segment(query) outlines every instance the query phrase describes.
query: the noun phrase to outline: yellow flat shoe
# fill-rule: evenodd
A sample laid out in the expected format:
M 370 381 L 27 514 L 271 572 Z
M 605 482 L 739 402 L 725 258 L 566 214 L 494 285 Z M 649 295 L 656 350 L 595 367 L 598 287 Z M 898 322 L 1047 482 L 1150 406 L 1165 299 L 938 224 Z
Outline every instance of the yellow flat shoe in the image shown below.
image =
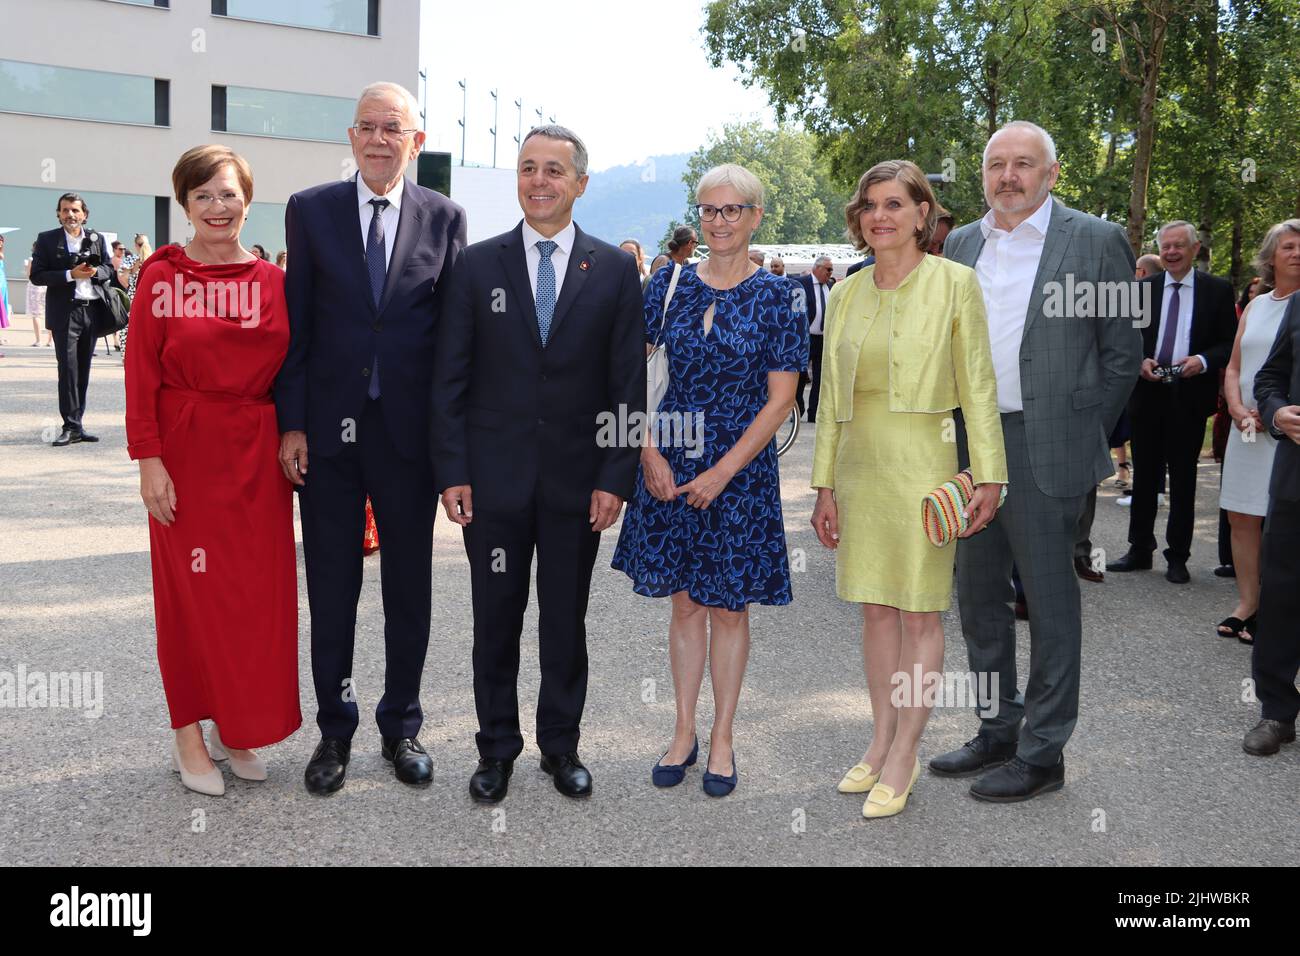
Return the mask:
M 878 782 L 869 793 L 862 811 L 864 817 L 870 819 L 889 817 L 898 814 L 903 810 L 920 774 L 921 767 L 918 759 L 915 764 L 911 779 L 905 791 L 900 795 L 895 795 L 893 788 Z
M 872 770 L 869 764 L 859 762 L 847 772 L 837 786 L 837 790 L 842 793 L 865 793 L 871 790 L 878 782 L 880 774 Z

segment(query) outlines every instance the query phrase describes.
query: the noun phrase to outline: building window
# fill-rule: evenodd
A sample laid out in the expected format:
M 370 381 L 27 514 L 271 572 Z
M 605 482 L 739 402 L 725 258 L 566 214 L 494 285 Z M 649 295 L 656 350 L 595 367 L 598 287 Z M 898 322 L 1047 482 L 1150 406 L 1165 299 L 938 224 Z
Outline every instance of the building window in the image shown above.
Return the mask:
M 285 138 L 347 143 L 347 127 L 353 123 L 355 103 L 351 98 L 336 97 L 229 86 L 213 86 L 212 91 L 212 130 Z
M 149 6 L 163 8 L 170 8 L 170 0 L 115 0 L 115 2 L 121 2 L 144 6 Z
M 328 3 L 322 3 L 318 0 L 211 0 L 211 11 L 213 15 L 345 33 L 379 36 L 379 0 L 332 0 Z
M 170 197 L 87 191 L 70 182 L 57 188 L 46 188 L 0 185 L 0 209 L 4 210 L 5 224 L 19 229 L 7 236 L 6 261 L 18 264 L 9 268 L 9 278 L 23 278 L 21 267 L 23 260 L 29 257 L 31 246 L 40 232 L 60 228 L 55 212 L 59 196 L 66 192 L 76 192 L 83 197 L 89 209 L 88 226 L 99 232 L 112 235 L 129 248 L 135 233 L 148 233 L 155 249 L 167 241 L 167 219 Z
M 167 125 L 169 113 L 169 82 L 151 77 L 113 73 L 0 59 L 0 111 L 139 125 Z

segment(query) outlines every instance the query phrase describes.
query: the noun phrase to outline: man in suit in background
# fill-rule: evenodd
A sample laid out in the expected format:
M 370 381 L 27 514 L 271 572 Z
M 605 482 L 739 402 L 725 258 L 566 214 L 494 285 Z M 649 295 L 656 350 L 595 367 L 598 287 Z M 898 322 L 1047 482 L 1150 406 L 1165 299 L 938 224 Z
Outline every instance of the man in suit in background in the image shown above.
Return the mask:
M 1034 124 L 1016 120 L 993 134 L 984 151 L 983 176 L 987 215 L 952 232 L 945 246 L 946 257 L 975 268 L 984 296 L 1009 472 L 1008 497 L 989 527 L 957 545 L 957 576 L 960 613 L 972 671 L 997 677 L 998 699 L 984 706 L 979 734 L 961 749 L 933 759 L 929 767 L 939 775 L 964 776 L 989 770 L 971 786 L 972 797 L 992 802 L 1017 802 L 1064 786 L 1063 750 L 1077 721 L 1081 649 L 1080 591 L 1073 561 L 1075 530 L 1089 491 L 1113 472 L 1106 440 L 1132 390 L 1142 355 L 1135 315 L 1108 315 L 1096 307 L 1079 312 L 1046 306 L 1065 287 L 1133 280 L 1134 258 L 1122 228 L 1065 206 L 1050 196 L 1060 172 L 1051 136 Z M 1018 568 L 1028 606 L 1031 645 L 1029 678 L 1023 698 L 1018 692 L 1012 563 Z M 958 435 L 960 461 L 966 463 L 963 428 Z
M 807 421 L 815 423 L 818 404 L 821 374 L 825 310 L 830 291 L 835 281 L 832 275 L 833 261 L 828 255 L 818 255 L 809 273 L 795 277 L 802 288 L 809 322 L 810 346 L 811 384 L 807 401 Z M 801 373 L 797 395 L 802 398 L 803 386 L 809 379 L 808 373 Z
M 1142 332 L 1144 354 L 1139 379 L 1129 402 L 1134 466 L 1134 484 L 1126 555 L 1107 565 L 1107 571 L 1122 572 L 1151 569 L 1156 543 L 1154 532 L 1160 477 L 1168 466 L 1170 503 L 1166 532 L 1167 581 L 1182 584 L 1191 580 L 1186 566 L 1193 536 L 1197 464 L 1204 442 L 1207 419 L 1215 413 L 1219 389 L 1219 371 L 1228 365 L 1236 330 L 1236 314 L 1232 289 L 1229 282 L 1193 269 L 1200 246 L 1195 227 L 1184 221 L 1167 222 L 1157 233 L 1164 271 L 1145 277 L 1142 301 L 1150 305 Z
M 399 84 L 375 83 L 362 91 L 349 134 L 358 174 L 294 194 L 286 207 L 286 234 L 290 255 L 285 281 L 291 331 L 289 351 L 275 386 L 283 469 L 299 489 L 311 626 L 312 665 L 321 739 L 304 773 L 311 793 L 328 794 L 343 786 L 358 716 L 358 690 L 351 679 L 357 605 L 361 589 L 366 498 L 370 498 L 380 538 L 386 684 L 376 712 L 382 754 L 402 782 L 421 786 L 432 780 L 432 762 L 416 737 L 423 721 L 418 692 L 430 632 L 432 535 L 436 503 L 428 436 L 428 422 L 436 323 L 446 275 L 466 236 L 465 211 L 446 198 L 403 177 L 422 145 L 418 102 Z
M 56 448 L 79 442 L 97 442 L 99 438 L 84 431 L 83 424 L 89 374 L 96 341 L 96 326 L 105 318 L 107 287 L 115 276 L 103 236 L 85 227 L 89 211 L 84 199 L 75 193 L 66 193 L 57 200 L 57 215 L 62 228 L 39 233 L 34 246 L 30 280 L 34 285 L 47 287 L 45 324 L 54 338 L 58 375 L 59 405 L 63 423 L 61 433 L 52 443 Z M 98 256 L 98 266 L 85 261 Z
M 493 804 L 506 796 L 514 761 L 522 751 L 517 694 L 520 639 L 536 549 L 541 677 L 536 723 L 542 768 L 566 797 L 589 796 L 593 780 L 577 754 L 587 683 L 586 615 L 591 576 L 601 533 L 612 525 L 635 484 L 641 441 L 603 441 L 599 432 L 603 415 L 626 421 L 646 409 L 645 338 L 640 282 L 630 255 L 583 232 L 572 220 L 572 207 L 587 185 L 587 150 L 577 135 L 563 126 L 538 126 L 525 137 L 518 159 L 516 188 L 525 219 L 510 232 L 468 247 L 456 262 L 438 336 L 433 418 L 437 481 L 448 517 L 462 526 L 471 575 L 474 623 L 473 664 L 480 761 L 469 783 L 473 800 Z
M 1270 354 L 1255 377 L 1254 393 L 1262 419 L 1278 442 L 1270 482 L 1270 498 L 1262 545 L 1260 606 L 1252 656 L 1252 675 L 1261 708 L 1261 720 L 1243 739 L 1243 749 L 1250 754 L 1264 756 L 1277 753 L 1282 743 L 1295 741 L 1295 721 L 1300 709 L 1300 695 L 1295 684 L 1300 665 L 1300 534 L 1300 361 L 1300 294 L 1292 294 Z

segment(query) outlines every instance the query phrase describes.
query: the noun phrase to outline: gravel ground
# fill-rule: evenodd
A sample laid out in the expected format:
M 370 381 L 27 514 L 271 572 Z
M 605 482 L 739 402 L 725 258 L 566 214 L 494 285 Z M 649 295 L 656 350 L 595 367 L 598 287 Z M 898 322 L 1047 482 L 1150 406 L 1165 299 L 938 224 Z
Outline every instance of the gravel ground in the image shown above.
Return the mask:
M 475 764 L 469 579 L 458 530 L 441 518 L 435 530 L 433 631 L 423 683 L 424 741 L 435 762 L 435 783 L 425 791 L 404 788 L 381 759 L 372 713 L 383 668 L 378 559 L 367 559 L 354 670 L 364 713 L 345 790 L 325 800 L 305 793 L 300 775 L 317 739 L 308 658 L 308 614 L 300 560 L 302 731 L 266 752 L 271 779 L 258 785 L 228 776 L 224 799 L 187 792 L 169 768 L 167 712 L 155 659 L 147 528 L 125 442 L 122 362 L 99 354 L 92 373 L 87 424 L 101 443 L 51 449 L 58 424 L 54 356 L 11 329 L 0 365 L 0 673 L 86 671 L 103 674 L 102 716 L 71 708 L 0 707 L 0 838 L 7 863 L 68 865 L 213 864 L 881 864 L 1288 865 L 1297 860 L 1300 747 L 1269 759 L 1249 758 L 1239 747 L 1259 708 L 1242 700 L 1250 650 L 1212 633 L 1234 604 L 1233 582 L 1214 578 L 1218 467 L 1204 466 L 1191 586 L 1170 586 L 1159 572 L 1108 577 L 1104 585 L 1082 584 L 1085 609 L 1081 716 L 1068 749 L 1066 789 L 1021 805 L 995 806 L 972 800 L 964 782 L 923 775 L 904 814 L 887 821 L 863 821 L 858 798 L 835 792 L 840 774 L 860 757 L 871 723 L 860 666 L 859 613 L 834 596 L 832 561 L 810 531 L 812 428 L 781 463 L 789 547 L 807 558 L 791 607 L 753 609 L 753 650 L 737 727 L 740 785 L 729 799 L 712 801 L 701 792 L 698 766 L 679 788 L 659 792 L 647 778 L 673 727 L 673 706 L 666 637 L 668 603 L 634 596 L 625 577 L 609 569 L 617 528 L 604 535 L 588 615 L 591 676 L 581 752 L 596 779 L 593 799 L 575 803 L 554 792 L 529 739 L 506 801 L 495 809 L 472 805 L 465 786 Z M 922 744 L 922 760 L 959 745 L 976 730 L 969 710 L 937 709 Z M 1094 542 L 1114 554 L 1123 552 L 1127 517 L 1108 481 L 1099 503 Z M 526 622 L 520 694 L 525 716 L 536 705 L 536 604 Z M 945 615 L 949 671 L 967 669 L 955 609 Z M 700 732 L 706 735 L 712 703 L 705 683 Z M 1028 630 L 1021 624 L 1021 673 L 1027 673 Z

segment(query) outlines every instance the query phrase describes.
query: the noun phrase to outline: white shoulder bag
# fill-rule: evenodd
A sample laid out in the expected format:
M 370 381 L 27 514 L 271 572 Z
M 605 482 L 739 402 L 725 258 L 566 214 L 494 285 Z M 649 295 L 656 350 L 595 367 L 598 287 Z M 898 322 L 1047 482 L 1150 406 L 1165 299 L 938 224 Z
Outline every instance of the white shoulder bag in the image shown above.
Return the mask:
M 663 306 L 659 334 L 654 346 L 646 360 L 647 384 L 647 414 L 652 414 L 658 410 L 669 384 L 669 368 L 663 339 L 666 327 L 666 318 L 668 309 L 676 288 L 682 265 L 675 263 Z

